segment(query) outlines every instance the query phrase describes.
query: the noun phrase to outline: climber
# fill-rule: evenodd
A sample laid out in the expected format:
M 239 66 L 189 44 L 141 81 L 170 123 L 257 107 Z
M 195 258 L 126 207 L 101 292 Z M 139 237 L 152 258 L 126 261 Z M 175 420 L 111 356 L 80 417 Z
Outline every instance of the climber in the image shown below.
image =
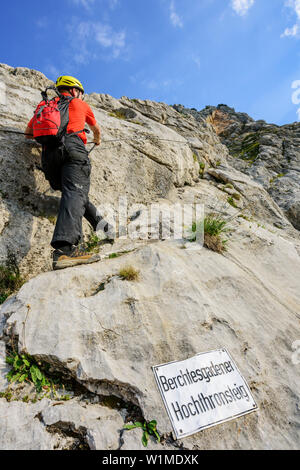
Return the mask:
M 89 105 L 83 101 L 84 89 L 79 80 L 70 76 L 60 76 L 55 83 L 62 100 L 66 102 L 68 107 L 66 117 L 68 123 L 60 144 L 42 145 L 42 169 L 53 190 L 60 190 L 62 194 L 57 220 L 51 244 L 54 249 L 53 256 L 53 269 L 60 269 L 65 267 L 94 262 L 100 259 L 99 255 L 88 253 L 80 244 L 82 237 L 82 216 L 86 218 L 96 232 L 99 227 L 100 221 L 109 242 L 114 242 L 108 238 L 108 232 L 111 228 L 97 212 L 96 208 L 89 200 L 88 195 L 89 191 L 91 166 L 85 146 L 87 140 L 84 128 L 86 122 L 93 133 L 93 142 L 98 146 L 101 142 L 100 128 Z M 27 134 L 26 139 L 33 139 L 35 115 L 28 124 L 25 133 Z M 65 101 L 62 96 L 69 98 Z

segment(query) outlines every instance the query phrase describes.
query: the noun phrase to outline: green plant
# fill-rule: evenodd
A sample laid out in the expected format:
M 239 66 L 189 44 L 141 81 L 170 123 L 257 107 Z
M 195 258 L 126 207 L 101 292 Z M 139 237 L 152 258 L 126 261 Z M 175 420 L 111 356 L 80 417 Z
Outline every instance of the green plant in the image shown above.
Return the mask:
M 238 207 L 235 202 L 232 196 L 231 196 L 229 197 L 228 197 L 227 201 L 232 207 L 237 208 L 238 208 Z
M 149 439 L 149 435 L 155 436 L 155 437 L 159 443 L 160 441 L 160 437 L 158 432 L 157 431 L 157 421 L 153 420 L 149 422 L 146 421 L 142 424 L 141 422 L 136 422 L 132 425 L 128 425 L 130 424 L 124 426 L 124 429 L 131 430 L 137 428 L 141 428 L 143 431 L 142 440 L 142 444 L 146 447 L 147 447 Z
M 239 201 L 241 199 L 241 195 L 239 193 L 236 193 L 232 194 L 232 196 L 234 199 Z
M 207 248 L 220 253 L 225 250 L 225 245 L 227 242 L 227 240 L 221 240 L 221 234 L 229 231 L 229 228 L 227 226 L 227 221 L 223 219 L 219 216 L 212 213 L 205 217 L 204 220 L 193 223 L 190 232 L 188 240 L 192 242 L 196 241 L 198 233 L 204 232 L 204 244 Z
M 202 224 L 204 233 L 213 236 L 217 236 L 224 232 L 226 232 L 230 229 L 226 228 L 227 221 L 214 214 L 210 214 L 204 218 L 204 221 L 196 222 L 193 223 L 191 231 L 193 236 L 188 240 L 195 241 L 197 232 L 202 229 Z
M 140 272 L 133 267 L 129 265 L 127 265 L 120 269 L 119 274 L 119 275 L 123 280 L 134 281 L 138 281 L 140 276 Z
M 124 251 L 120 251 L 116 253 L 111 253 L 108 255 L 108 259 L 112 259 L 120 257 L 124 255 L 133 251 L 134 250 L 122 250 Z
M 15 382 L 23 383 L 25 382 L 34 384 L 37 393 L 35 401 L 30 400 L 34 402 L 45 397 L 58 399 L 67 401 L 71 398 L 70 395 L 65 394 L 65 388 L 63 384 L 61 384 L 58 376 L 49 377 L 47 373 L 49 369 L 50 365 L 37 362 L 34 358 L 27 354 L 23 354 L 21 355 L 14 351 L 6 356 L 6 361 L 12 368 L 6 376 L 8 381 L 12 383 Z M 2 396 L 9 401 L 13 398 L 14 390 L 8 390 Z M 29 401 L 29 397 L 27 395 L 22 398 L 22 401 L 27 402 Z M 57 389 L 63 389 L 63 394 L 57 394 Z M 44 393 L 39 395 L 42 391 Z M 21 399 L 17 397 L 16 400 Z
M 91 232 L 89 235 L 88 239 L 85 244 L 85 248 L 87 252 L 98 251 L 99 249 L 99 243 L 101 240 L 97 235 L 95 232 L 91 231 Z
M 21 276 L 19 270 L 14 253 L 8 253 L 6 264 L 0 266 L 0 304 L 4 302 L 10 295 L 21 287 L 25 281 Z
M 196 154 L 194 152 L 193 155 L 194 162 L 197 162 L 198 160 L 198 158 Z
M 110 254 L 109 255 L 109 259 L 113 259 L 121 256 L 123 255 L 120 253 L 112 253 Z
M 5 398 L 9 403 L 12 399 L 12 395 L 13 396 L 12 392 L 8 390 L 4 391 L 6 392 L 1 392 L 0 394 L 0 398 Z
M 200 162 L 199 165 L 200 169 L 199 167 L 199 174 L 201 178 L 203 178 L 205 169 L 205 164 L 204 162 Z
M 219 160 L 215 163 L 216 167 L 217 167 L 221 165 L 221 161 Z
M 109 115 L 118 119 L 125 120 L 125 116 L 119 111 L 112 111 L 114 112 L 110 112 Z
M 60 397 L 60 400 L 65 401 L 69 401 L 71 398 L 71 396 L 69 395 L 64 395 Z
M 48 389 L 52 386 L 51 382 L 47 379 L 45 375 L 41 370 L 36 362 L 30 356 L 24 354 L 20 355 L 14 351 L 11 355 L 6 357 L 6 362 L 12 366 L 12 370 L 7 374 L 7 380 L 11 382 L 17 381 L 21 383 L 25 381 L 32 382 L 35 386 L 37 391 L 41 393 L 42 389 Z
M 250 165 L 252 165 L 258 157 L 260 149 L 260 145 L 259 141 L 260 133 L 251 133 L 247 135 L 240 141 L 238 140 L 231 145 L 229 150 L 231 154 L 235 157 L 240 158 L 244 160 L 249 162 Z

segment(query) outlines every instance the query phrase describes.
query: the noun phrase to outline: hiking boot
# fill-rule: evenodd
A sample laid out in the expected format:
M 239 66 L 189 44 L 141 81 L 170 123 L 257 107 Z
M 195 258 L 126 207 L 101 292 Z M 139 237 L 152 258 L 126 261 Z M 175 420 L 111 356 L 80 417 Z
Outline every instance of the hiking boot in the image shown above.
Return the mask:
M 90 253 L 81 248 L 76 246 L 72 246 L 69 250 L 55 249 L 53 253 L 53 270 L 56 270 L 83 264 L 88 264 L 102 260 L 101 259 L 101 255 L 93 253 Z

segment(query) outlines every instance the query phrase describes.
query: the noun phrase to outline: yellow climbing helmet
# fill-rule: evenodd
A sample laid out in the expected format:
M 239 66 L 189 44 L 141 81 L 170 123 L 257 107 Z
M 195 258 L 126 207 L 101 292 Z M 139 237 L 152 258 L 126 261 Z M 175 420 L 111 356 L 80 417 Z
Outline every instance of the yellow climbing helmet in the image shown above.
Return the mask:
M 84 94 L 84 90 L 83 86 L 79 80 L 71 76 L 61 76 L 57 78 L 56 82 L 56 86 L 57 88 L 62 87 L 73 87 L 77 88 L 83 92 Z

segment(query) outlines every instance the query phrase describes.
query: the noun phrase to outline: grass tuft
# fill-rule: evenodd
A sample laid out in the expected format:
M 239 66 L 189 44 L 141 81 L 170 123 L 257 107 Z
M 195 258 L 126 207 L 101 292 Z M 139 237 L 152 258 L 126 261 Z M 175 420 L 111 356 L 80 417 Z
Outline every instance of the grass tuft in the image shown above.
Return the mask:
M 196 235 L 199 231 L 203 229 L 204 233 L 204 246 L 209 249 L 216 252 L 221 253 L 226 249 L 225 245 L 227 242 L 227 240 L 222 240 L 221 235 L 229 231 L 229 229 L 227 226 L 227 221 L 223 219 L 219 216 L 215 214 L 210 214 L 204 218 L 204 221 L 194 222 L 192 226 L 191 232 L 191 236 L 189 239 L 190 242 L 196 241 Z
M 120 269 L 119 274 L 119 275 L 122 279 L 123 280 L 134 281 L 138 281 L 140 278 L 140 271 L 137 270 L 133 267 L 129 265 L 127 265 Z

